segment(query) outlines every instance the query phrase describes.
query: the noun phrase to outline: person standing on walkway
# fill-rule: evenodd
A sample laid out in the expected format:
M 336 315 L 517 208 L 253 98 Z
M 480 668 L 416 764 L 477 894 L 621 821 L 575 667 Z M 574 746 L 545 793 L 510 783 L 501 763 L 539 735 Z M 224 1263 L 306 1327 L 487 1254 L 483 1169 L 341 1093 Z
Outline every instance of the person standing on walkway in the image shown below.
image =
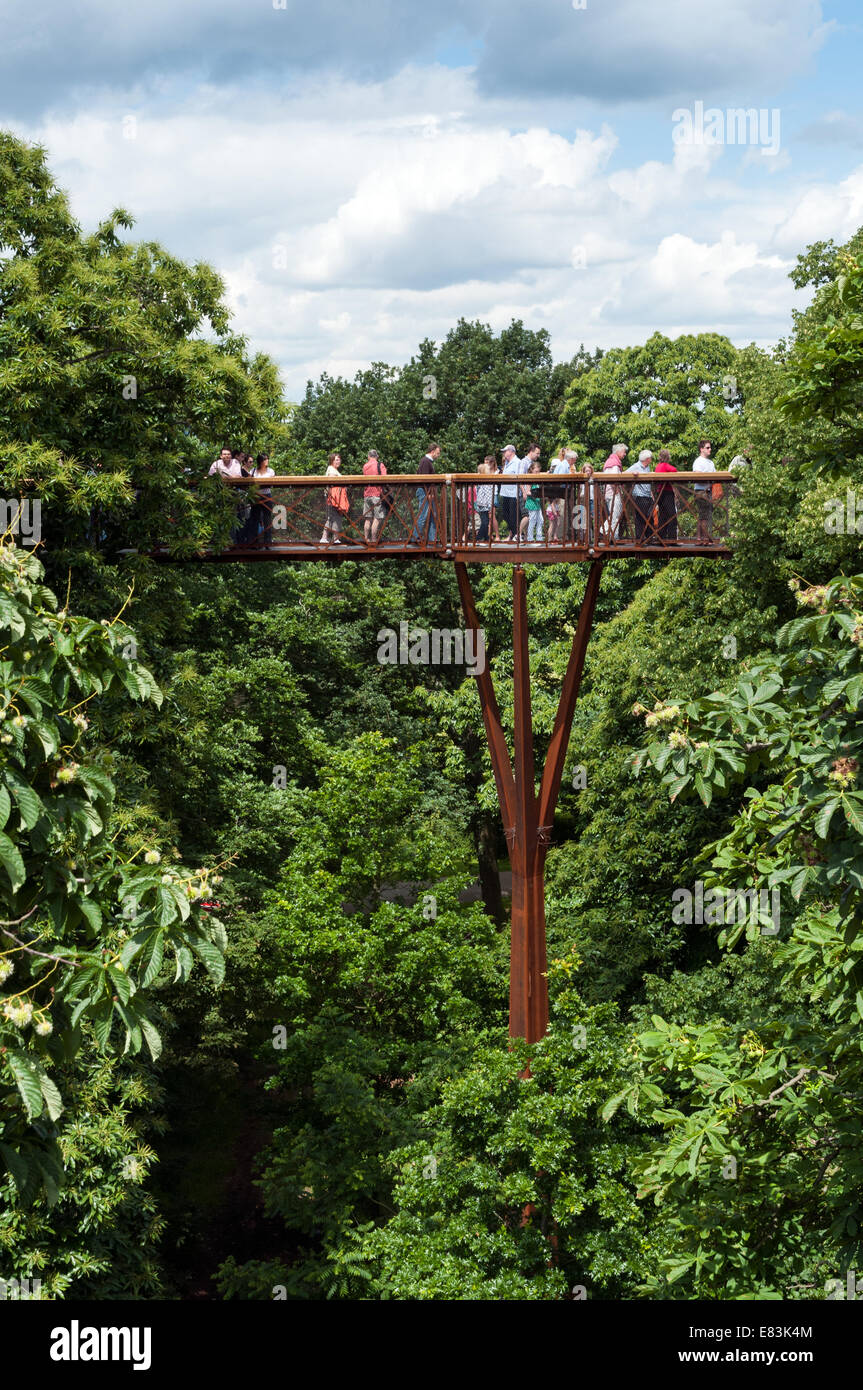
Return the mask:
M 652 515 L 653 511 L 653 493 L 651 483 L 639 479 L 632 487 L 631 492 L 635 523 L 635 544 L 651 544 L 653 537 Z M 638 460 L 624 471 L 628 474 L 650 473 L 652 469 L 652 452 L 648 449 L 642 449 L 639 454 Z
M 377 545 L 386 515 L 386 506 L 383 499 L 381 486 L 370 484 L 364 490 L 363 520 L 365 543 L 371 545 Z M 362 469 L 363 475 L 374 476 L 386 475 L 387 470 L 380 460 L 378 450 L 370 449 Z
M 418 506 L 418 515 L 407 544 L 418 545 L 424 539 L 431 545 L 435 544 L 437 531 L 436 521 L 437 501 L 436 490 L 430 487 L 419 486 L 416 493 L 416 499 Z M 439 444 L 431 444 L 418 465 L 417 473 L 421 475 L 433 475 L 435 471 L 435 464 L 441 453 Z
M 570 485 L 564 487 L 562 505 L 562 535 L 565 543 L 569 543 L 575 538 L 578 521 L 578 485 Z M 563 471 L 570 475 L 578 473 L 578 452 L 571 448 L 566 448 L 564 460 L 565 467 Z
M 488 542 L 490 538 L 490 523 L 494 513 L 494 484 L 484 481 L 476 486 L 476 509 L 479 520 L 478 542 Z M 494 456 L 486 456 L 478 468 L 478 473 L 486 477 L 494 475 L 496 471 Z
M 248 526 L 249 542 L 254 546 L 270 547 L 272 543 L 272 487 L 258 487 L 256 500 L 252 503 Z M 256 481 L 274 477 L 275 473 L 269 463 L 269 455 L 259 453 L 250 477 Z
M 242 477 L 242 470 L 238 460 L 235 464 L 231 448 L 226 446 L 221 449 L 220 457 L 213 462 L 208 471 L 208 476 L 218 475 L 224 477 Z
M 349 509 L 347 490 L 342 484 L 334 483 L 326 488 L 326 509 L 324 527 L 319 544 L 341 544 L 339 537 L 343 522 Z M 340 479 L 341 456 L 338 452 L 329 454 L 326 472 L 327 478 Z
M 674 487 L 669 481 L 657 485 L 657 540 L 660 545 L 676 542 L 678 537 L 676 500 Z M 660 473 L 675 473 L 678 469 L 671 463 L 669 450 L 663 448 L 659 452 L 655 472 Z
M 590 463 L 586 461 L 581 471 L 584 477 L 584 482 L 579 489 L 581 496 L 574 513 L 573 536 L 577 545 L 582 546 L 586 544 L 590 547 L 594 545 L 595 531 L 594 521 L 595 505 L 595 490 L 592 484 L 594 469 Z
M 617 539 L 623 511 L 623 503 L 620 486 L 609 483 L 605 488 L 606 528 L 607 539 L 610 544 Z M 622 443 L 614 445 L 611 453 L 603 466 L 603 473 L 621 473 L 623 463 L 628 452 L 628 446 Z
M 507 541 L 513 543 L 516 539 L 520 517 L 519 494 L 519 485 L 514 481 L 507 481 L 500 485 L 499 492 L 501 517 L 508 529 Z M 518 456 L 515 446 L 510 443 L 503 447 L 502 456 L 503 461 L 502 475 L 509 479 L 522 472 L 522 461 Z
M 698 517 L 696 543 L 708 545 L 712 543 L 711 536 L 713 509 L 712 484 L 698 482 L 693 485 Z M 712 443 L 706 439 L 699 441 L 699 455 L 693 462 L 692 471 L 699 473 L 715 472 L 715 465 L 711 457 Z
M 525 515 L 520 523 L 520 532 L 521 542 L 531 545 L 541 545 L 543 541 L 543 514 L 542 507 L 541 486 L 538 482 L 534 482 L 529 485 L 524 502 Z M 542 470 L 538 456 L 529 463 L 528 475 L 537 474 Z
M 549 486 L 547 494 L 549 499 L 546 511 L 549 526 L 547 539 L 549 544 L 556 544 L 560 542 L 561 536 L 561 525 L 564 508 L 564 498 L 566 489 L 560 484 Z M 567 457 L 567 451 L 565 446 L 561 446 L 558 452 L 558 456 L 552 461 L 549 471 L 553 474 L 563 474 L 571 472 Z
M 239 451 L 226 446 L 221 449 L 219 458 L 212 463 L 208 471 L 208 476 L 218 476 L 224 479 L 243 477 L 243 471 L 237 455 Z M 231 544 L 237 544 L 244 532 L 247 513 L 245 489 L 235 489 L 237 496 L 235 502 L 235 521 L 230 534 Z

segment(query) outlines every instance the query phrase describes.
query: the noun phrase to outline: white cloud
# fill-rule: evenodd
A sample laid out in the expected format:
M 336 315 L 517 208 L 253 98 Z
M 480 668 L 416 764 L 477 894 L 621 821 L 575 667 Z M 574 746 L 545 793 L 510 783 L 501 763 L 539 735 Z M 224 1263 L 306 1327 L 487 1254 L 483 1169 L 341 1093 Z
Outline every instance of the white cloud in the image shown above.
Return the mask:
M 801 252 L 806 245 L 816 240 L 832 238 L 837 241 L 847 240 L 863 223 L 863 164 L 837 185 L 822 183 L 809 187 L 799 198 L 777 228 L 776 245 Z
M 17 113 L 56 110 L 68 116 L 75 99 L 101 100 L 107 92 L 140 84 L 146 90 L 164 81 L 230 84 L 284 83 L 300 74 L 325 72 L 363 81 L 386 81 L 410 63 L 426 66 L 456 38 L 475 59 L 478 90 L 487 95 L 505 90 L 510 104 L 528 106 L 539 87 L 559 86 L 562 100 L 584 95 L 613 106 L 623 100 L 639 105 L 685 94 L 710 99 L 750 91 L 758 106 L 813 60 L 828 30 L 819 0 L 664 0 L 661 6 L 638 0 L 591 1 L 581 12 L 560 0 L 436 0 L 433 5 L 414 0 L 288 0 L 279 10 L 268 0 L 147 0 L 146 6 L 118 6 L 115 0 L 83 0 L 42 13 L 26 0 L 5 0 L 0 58 L 0 109 Z
M 117 101 L 32 125 L 25 133 L 47 146 L 51 165 L 83 222 L 91 227 L 119 202 L 138 218 L 134 235 L 162 241 L 177 256 L 211 261 L 224 274 L 237 330 L 281 362 L 291 398 L 322 371 L 351 373 L 374 360 L 403 363 L 425 336 L 440 340 L 460 317 L 480 318 L 500 330 L 514 316 L 551 331 L 556 357 L 568 356 L 581 344 L 607 346 L 643 341 L 653 331 L 723 330 L 738 342 L 772 340 L 786 332 L 795 295 L 786 274 L 795 254 L 814 238 L 846 239 L 863 220 L 863 168 L 834 184 L 781 171 L 769 179 L 737 149 L 666 143 L 667 158 L 641 158 L 622 168 L 619 124 L 612 120 L 562 135 L 535 123 L 519 130 L 504 101 L 479 99 L 468 74 L 439 67 L 411 68 L 373 85 L 315 75 L 264 102 L 236 87 L 194 86 L 180 102 L 139 110 L 135 140 L 122 137 L 129 103 Z
M 740 318 L 740 301 L 745 295 L 748 311 L 753 317 L 767 319 L 780 313 L 787 298 L 783 282 L 791 264 L 776 255 L 763 255 L 756 242 L 739 242 L 734 231 L 724 230 L 717 242 L 701 242 L 678 232 L 663 238 L 653 255 L 639 271 L 639 288 L 642 301 L 650 305 L 661 299 L 668 317 L 698 322 L 726 323 Z

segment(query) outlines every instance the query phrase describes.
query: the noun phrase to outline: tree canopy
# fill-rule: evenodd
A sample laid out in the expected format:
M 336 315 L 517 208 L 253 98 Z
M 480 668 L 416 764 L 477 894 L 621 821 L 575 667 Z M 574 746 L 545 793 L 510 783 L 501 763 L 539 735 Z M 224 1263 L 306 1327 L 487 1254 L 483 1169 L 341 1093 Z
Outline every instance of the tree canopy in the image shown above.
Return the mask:
M 234 331 L 217 273 L 132 239 L 131 217 L 119 210 L 89 234 L 77 226 L 39 148 L 0 133 L 0 455 L 5 495 L 42 500 L 42 537 L 35 554 L 6 534 L 0 549 L 0 1243 L 3 1274 L 45 1275 L 51 1297 L 465 1300 L 821 1298 L 859 1262 L 862 807 L 859 724 L 863 590 L 854 507 L 860 478 L 860 240 L 804 248 L 791 278 L 813 295 L 771 352 L 708 332 L 552 360 L 548 333 L 516 321 L 500 332 L 463 319 L 400 365 L 376 363 L 349 382 L 323 375 L 295 407 L 284 401 L 276 367 Z M 221 443 L 269 448 L 280 471 L 312 473 L 338 448 L 352 471 L 373 446 L 393 471 L 411 471 L 430 442 L 441 442 L 447 470 L 468 470 L 505 443 L 569 444 L 600 465 L 615 442 L 670 451 L 683 467 L 708 435 L 721 465 L 742 454 L 731 560 L 619 560 L 606 566 L 547 864 L 550 1033 L 528 1051 L 507 1038 L 506 856 L 474 680 L 455 667 L 381 667 L 376 636 L 382 626 L 459 627 L 458 593 L 448 567 L 424 563 L 156 567 L 143 552 L 166 533 L 178 557 L 228 537 L 232 506 L 206 472 Z M 585 582 L 577 566 L 530 567 L 531 679 L 538 750 L 548 741 Z M 474 582 L 504 723 L 512 723 L 509 570 L 489 564 Z M 748 893 L 748 917 L 716 914 Z

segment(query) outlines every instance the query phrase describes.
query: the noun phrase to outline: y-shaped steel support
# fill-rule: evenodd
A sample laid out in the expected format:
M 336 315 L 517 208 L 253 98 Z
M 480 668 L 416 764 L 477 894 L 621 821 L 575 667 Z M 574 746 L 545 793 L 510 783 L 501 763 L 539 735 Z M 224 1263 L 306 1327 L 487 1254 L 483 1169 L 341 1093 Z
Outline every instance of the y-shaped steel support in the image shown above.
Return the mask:
M 489 668 L 476 678 L 512 870 L 510 1002 L 510 1035 L 533 1042 L 545 1035 L 548 1025 L 548 1000 L 545 928 L 544 868 L 578 693 L 594 614 L 603 564 L 602 558 L 592 562 L 538 794 L 535 785 L 525 574 L 520 564 L 513 569 L 514 762 L 510 757 Z M 467 627 L 477 632 L 479 626 L 474 599 L 465 565 L 457 561 L 455 567 Z

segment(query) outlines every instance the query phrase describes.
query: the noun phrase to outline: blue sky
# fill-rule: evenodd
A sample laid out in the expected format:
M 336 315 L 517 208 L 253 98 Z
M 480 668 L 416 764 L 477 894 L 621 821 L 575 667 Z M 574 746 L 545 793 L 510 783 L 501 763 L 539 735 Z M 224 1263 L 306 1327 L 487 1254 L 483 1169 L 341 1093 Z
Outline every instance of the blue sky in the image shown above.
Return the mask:
M 3 0 L 4 45 L 0 58 L 0 123 L 44 146 L 81 222 L 89 228 L 115 204 L 136 216 L 135 236 L 162 241 L 175 255 L 210 261 L 224 276 L 238 331 L 278 360 L 293 399 L 323 370 L 349 376 L 372 361 L 404 362 L 424 337 L 442 338 L 459 317 L 479 318 L 500 330 L 513 316 L 550 331 L 555 358 L 566 358 L 582 343 L 606 347 L 641 342 L 652 332 L 721 331 L 737 342 L 772 343 L 789 329 L 791 308 L 803 302 L 786 277 L 797 253 L 814 238 L 844 240 L 863 223 L 863 113 L 858 95 L 863 14 L 858 0 L 588 0 L 582 9 L 565 0 L 436 0 L 435 6 L 408 0 L 157 0 L 137 9 L 95 0 L 48 12 L 17 0 Z M 732 107 L 778 114 L 778 151 L 739 142 L 723 116 Z M 672 114 L 697 107 L 723 112 L 722 141 L 675 144 Z

